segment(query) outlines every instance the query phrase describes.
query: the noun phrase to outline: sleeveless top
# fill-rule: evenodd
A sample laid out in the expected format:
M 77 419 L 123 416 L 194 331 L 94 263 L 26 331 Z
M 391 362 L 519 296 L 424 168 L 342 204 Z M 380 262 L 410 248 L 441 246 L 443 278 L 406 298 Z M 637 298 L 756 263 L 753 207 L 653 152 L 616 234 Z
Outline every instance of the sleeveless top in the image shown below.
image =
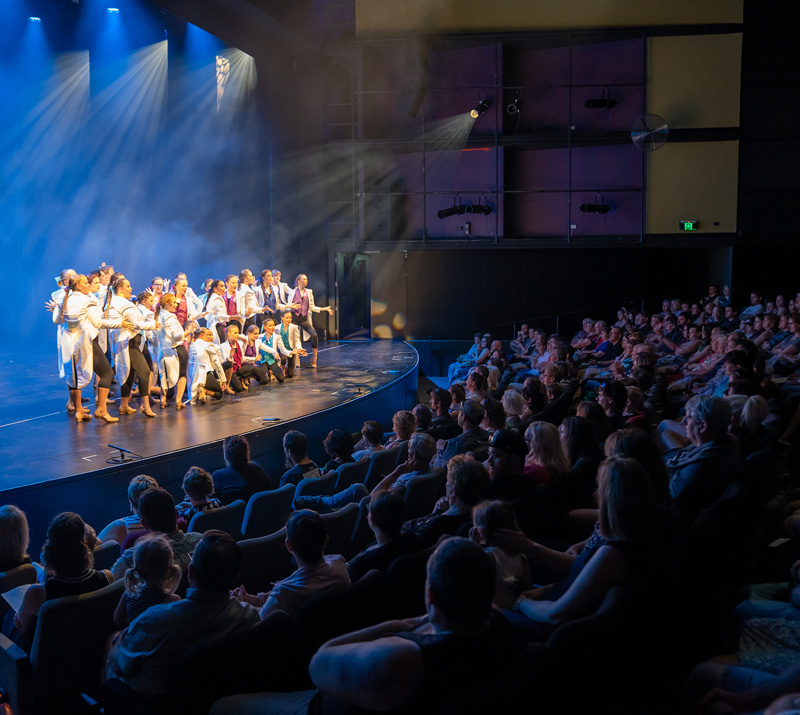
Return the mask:
M 162 590 L 145 586 L 135 595 L 124 594 L 125 606 L 128 619 L 130 623 L 139 615 L 152 606 L 162 604 L 167 594 Z
M 60 578 L 52 576 L 47 579 L 44 584 L 45 600 L 50 600 L 63 597 L 78 595 L 95 591 L 107 586 L 111 582 L 107 574 L 104 572 L 91 569 L 80 576 L 75 578 Z

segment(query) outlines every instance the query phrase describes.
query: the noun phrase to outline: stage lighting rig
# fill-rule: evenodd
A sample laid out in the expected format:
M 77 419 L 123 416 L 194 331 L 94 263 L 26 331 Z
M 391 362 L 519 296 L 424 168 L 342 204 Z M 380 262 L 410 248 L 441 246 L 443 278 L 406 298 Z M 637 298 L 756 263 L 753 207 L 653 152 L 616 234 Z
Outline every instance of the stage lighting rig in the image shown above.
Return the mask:
M 471 110 L 469 114 L 473 119 L 477 119 L 480 115 L 484 113 L 489 109 L 490 105 L 489 100 L 484 99 L 479 102 L 476 107 Z

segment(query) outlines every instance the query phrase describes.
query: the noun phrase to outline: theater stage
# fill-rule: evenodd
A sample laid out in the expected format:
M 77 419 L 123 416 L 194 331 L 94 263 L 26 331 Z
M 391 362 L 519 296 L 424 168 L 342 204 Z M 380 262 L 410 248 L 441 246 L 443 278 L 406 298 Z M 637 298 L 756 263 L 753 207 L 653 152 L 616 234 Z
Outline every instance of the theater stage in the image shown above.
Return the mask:
M 416 403 L 418 355 L 405 341 L 343 341 L 321 344 L 317 370 L 304 366 L 294 378 L 262 388 L 254 384 L 248 392 L 178 411 L 172 406 L 164 410 L 154 407 L 157 419 L 132 414 L 111 425 L 97 420 L 77 424 L 65 411 L 67 391 L 56 373 L 55 354 L 42 356 L 40 365 L 16 366 L 10 356 L 3 356 L 3 402 L 0 413 L 0 504 L 15 503 L 27 512 L 31 527 L 33 549 L 39 547 L 49 520 L 61 510 L 79 511 L 98 531 L 109 520 L 127 514 L 125 490 L 130 477 L 143 472 L 154 477 L 177 497 L 182 495 L 180 483 L 187 468 L 195 464 L 211 471 L 224 466 L 220 442 L 231 434 L 248 434 L 253 460 L 259 462 L 276 481 L 285 469 L 281 440 L 287 430 L 296 428 L 309 436 L 309 454 L 316 461 L 327 461 L 321 446 L 322 439 L 334 425 L 357 431 L 365 419 L 375 419 L 389 425 L 394 411 L 412 406 Z M 121 446 L 141 456 L 139 460 L 115 465 L 106 462 L 120 453 L 107 445 Z M 264 417 L 278 417 L 279 421 L 264 421 Z M 114 415 L 118 404 L 109 408 Z

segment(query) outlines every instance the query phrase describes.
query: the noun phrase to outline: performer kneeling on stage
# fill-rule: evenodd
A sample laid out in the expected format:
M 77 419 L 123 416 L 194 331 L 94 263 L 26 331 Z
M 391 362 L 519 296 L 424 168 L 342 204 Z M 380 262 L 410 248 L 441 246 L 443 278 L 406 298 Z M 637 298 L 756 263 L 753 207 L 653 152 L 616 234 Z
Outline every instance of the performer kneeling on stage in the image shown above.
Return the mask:
M 256 378 L 258 384 L 268 384 L 269 379 L 265 371 L 254 363 L 246 361 L 244 355 L 248 345 L 248 340 L 241 337 L 238 325 L 233 324 L 226 328 L 227 340 L 219 346 L 228 383 L 227 394 L 234 394 L 248 390 L 248 385 L 242 381 Z

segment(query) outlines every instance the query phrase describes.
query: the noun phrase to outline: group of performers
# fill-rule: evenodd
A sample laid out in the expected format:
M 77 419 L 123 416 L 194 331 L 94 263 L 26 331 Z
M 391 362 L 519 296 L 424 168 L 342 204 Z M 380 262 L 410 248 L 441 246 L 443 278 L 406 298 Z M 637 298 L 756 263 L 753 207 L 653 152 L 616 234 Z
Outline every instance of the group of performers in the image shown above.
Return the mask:
M 293 289 L 280 281 L 280 271 L 264 269 L 257 284 L 250 269 L 222 280 L 207 280 L 200 298 L 189 286 L 185 273 L 177 274 L 170 289 L 170 281 L 157 276 L 134 300 L 130 281 L 111 266 L 104 266 L 84 276 L 66 268 L 58 278 L 59 287 L 46 305 L 52 311 L 57 330 L 60 375 L 66 380 L 69 392 L 67 410 L 79 422 L 96 418 L 112 424 L 120 420 L 108 412 L 109 392 L 115 376 L 120 388 L 119 415 L 136 413 L 129 403 L 136 383 L 141 404 L 138 411 L 147 417 L 155 417 L 150 400 L 157 396 L 162 409 L 173 399 L 176 409 L 184 409 L 186 393 L 191 404 L 247 390 L 253 380 L 260 385 L 293 377 L 299 367 L 299 358 L 308 354 L 302 343 L 304 338 L 312 342 L 311 368 L 317 368 L 318 338 L 310 314 L 324 311 L 333 314 L 333 307 L 316 305 L 305 274 L 298 275 Z M 96 406 L 95 414 L 84 408 L 81 391 L 95 380 Z

